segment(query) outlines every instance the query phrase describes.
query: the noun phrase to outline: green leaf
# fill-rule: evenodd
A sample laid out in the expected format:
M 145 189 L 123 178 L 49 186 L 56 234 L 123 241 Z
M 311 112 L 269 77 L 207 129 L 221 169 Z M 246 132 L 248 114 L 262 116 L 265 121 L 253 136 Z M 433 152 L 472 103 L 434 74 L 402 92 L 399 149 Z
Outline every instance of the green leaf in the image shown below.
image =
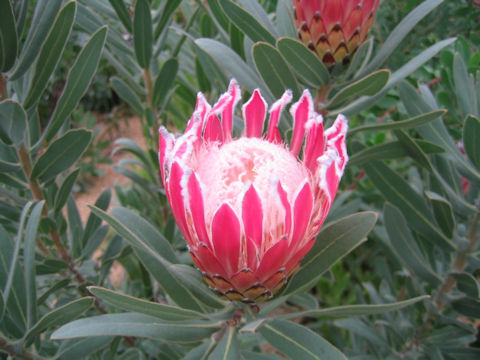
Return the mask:
M 5 303 L 3 297 L 2 291 L 0 289 L 0 321 L 2 320 L 4 315 L 5 309 Z
M 253 56 L 256 68 L 263 79 L 275 97 L 280 98 L 287 88 L 293 91 L 294 98 L 300 97 L 301 93 L 298 84 L 289 67 L 277 49 L 272 45 L 262 42 L 258 42 L 253 47 Z
M 242 7 L 230 0 L 219 0 L 219 3 L 227 17 L 243 32 L 250 38 L 253 42 L 264 41 L 273 45 L 275 44 L 275 37 L 260 23 L 257 20 L 254 16 L 242 8 Z
M 238 54 L 234 52 L 231 48 L 215 40 L 206 38 L 201 38 L 196 40 L 195 39 L 195 44 L 205 52 L 211 56 L 212 60 L 216 63 L 219 68 L 223 69 L 228 77 L 233 77 L 251 93 L 257 88 L 261 88 L 263 95 L 265 96 L 270 94 L 267 88 L 264 87 L 262 81 L 254 70 L 245 63 Z
M 442 109 L 433 111 L 427 113 L 412 117 L 406 120 L 384 123 L 359 126 L 349 130 L 348 135 L 352 136 L 358 132 L 365 131 L 379 131 L 399 129 L 415 128 L 416 127 L 430 122 L 444 115 L 447 111 Z
M 86 242 L 80 254 L 80 259 L 90 259 L 94 253 L 102 243 L 106 236 L 108 232 L 108 226 L 99 226 L 91 235 Z
M 330 113 L 333 115 L 340 113 L 350 116 L 355 114 L 370 107 L 380 100 L 389 90 L 399 82 L 408 76 L 428 61 L 444 48 L 452 44 L 457 39 L 453 38 L 451 38 L 440 41 L 428 48 L 404 65 L 399 69 L 392 73 L 389 81 L 382 91 L 373 97 L 362 97 L 356 100 L 342 108 Z M 410 114 L 413 115 L 420 115 L 418 114 Z
M 25 341 L 33 340 L 33 338 L 39 335 L 47 329 L 62 325 L 74 319 L 82 314 L 93 305 L 93 297 L 84 297 L 57 308 L 44 315 L 25 335 Z
M 88 217 L 82 241 L 82 245 L 85 246 L 92 235 L 95 231 L 101 224 L 101 219 L 93 213 L 91 212 Z M 111 198 L 111 192 L 110 188 L 106 188 L 98 197 L 95 202 L 94 206 L 102 210 L 106 211 L 110 204 Z
M 108 0 L 115 11 L 118 17 L 124 26 L 126 30 L 130 33 L 132 33 L 133 29 L 132 24 L 132 20 L 130 15 L 125 5 L 124 0 Z
M 328 108 L 336 108 L 341 105 L 347 103 L 360 96 L 373 96 L 380 92 L 387 84 L 390 78 L 390 70 L 378 70 L 351 84 L 343 88 L 337 93 L 333 97 L 328 104 Z
M 397 208 L 388 203 L 384 207 L 384 222 L 390 241 L 391 246 L 400 261 L 409 269 L 411 274 L 419 277 L 434 286 L 441 284 L 442 280 L 431 268 L 429 265 L 416 241 L 412 235 L 404 216 Z
M 179 66 L 179 61 L 175 58 L 169 58 L 163 65 L 155 81 L 153 92 L 153 98 L 152 102 L 154 107 L 163 107 L 165 100 L 172 86 L 177 74 Z
M 319 234 L 313 247 L 306 256 L 302 262 L 300 268 L 290 280 L 281 295 L 294 294 L 308 289 L 315 284 L 325 271 L 363 242 L 375 223 L 378 216 L 372 212 L 362 212 L 342 218 L 323 227 Z
M 463 315 L 469 317 L 476 319 L 480 318 L 480 300 L 467 297 L 464 297 L 457 300 L 452 301 L 451 304 L 454 310 Z
M 440 227 L 447 237 L 452 238 L 454 233 L 455 225 L 455 219 L 452 207 L 446 199 L 439 195 L 435 193 L 430 191 L 426 191 L 425 193 L 431 204 L 433 209 L 436 220 Z
M 14 144 L 18 146 L 25 140 L 25 133 L 27 126 L 27 116 L 25 111 L 19 103 L 13 100 L 5 100 L 0 103 L 0 140 L 8 145 Z
M 397 207 L 402 212 L 411 228 L 423 234 L 435 245 L 442 245 L 444 249 L 454 250 L 455 246 L 443 233 L 438 227 L 431 211 L 427 206 L 423 198 L 411 188 L 409 184 L 395 172 L 382 162 L 378 161 L 372 161 L 363 165 L 370 179 L 378 190 L 384 195 L 385 199 Z
M 18 45 L 17 40 L 17 32 L 15 24 L 15 19 L 11 2 L 8 0 L 0 0 L 0 72 L 6 72 L 12 68 L 15 62 L 17 55 L 17 49 Z
M 274 320 L 263 324 L 259 331 L 262 336 L 274 347 L 289 358 L 299 360 L 327 359 L 331 360 L 342 359 L 348 359 L 339 350 L 317 334 L 308 328 L 292 322 L 284 320 Z
M 0 161 L 0 173 L 11 173 L 16 172 L 23 169 L 20 163 L 14 163 L 1 160 Z
M 3 293 L 5 302 L 8 304 L 9 297 L 12 290 L 13 294 L 15 286 L 14 281 L 17 271 L 19 254 L 21 245 L 23 241 L 25 234 L 25 228 L 29 214 L 33 205 L 33 201 L 29 201 L 23 208 L 18 226 L 17 235 L 14 248 L 12 250 L 10 256 L 10 263 L 7 269 L 7 263 L 4 258 L 2 262 L 4 270 L 4 274 L 8 274 L 6 279 L 4 288 Z M 8 254 L 9 250 L 4 252 Z M 12 295 L 16 297 L 15 293 Z
M 96 32 L 82 49 L 71 69 L 66 81 L 64 89 L 49 123 L 46 132 L 46 140 L 49 141 L 54 137 L 57 132 L 63 125 L 68 117 L 79 102 L 87 90 L 90 83 L 97 69 L 98 65 L 105 42 L 108 27 L 104 26 Z
M 163 288 L 179 306 L 198 311 L 205 311 L 204 307 L 196 298 L 180 279 L 176 273 L 174 265 L 168 261 L 169 258 L 173 260 L 176 258 L 168 242 L 148 223 L 145 220 L 129 210 L 121 208 L 112 208 L 113 217 L 98 208 L 90 207 L 92 211 L 105 221 L 120 235 L 133 246 L 137 254 L 142 262 Z
M 89 358 L 88 355 L 95 353 L 98 354 L 101 349 L 105 347 L 112 342 L 113 337 L 103 336 L 99 336 L 95 338 L 84 338 L 74 339 L 63 341 L 60 345 L 56 354 L 55 355 L 55 359 L 81 360 Z
M 18 63 L 13 73 L 9 79 L 10 81 L 14 81 L 24 75 L 33 63 L 39 54 L 39 51 L 48 34 L 50 29 L 54 23 L 55 18 L 62 3 L 59 1 L 43 0 L 39 0 L 36 5 L 29 31 L 21 52 Z
M 208 360 L 240 360 L 242 359 L 239 352 L 235 326 L 228 326 L 226 331 L 221 340 L 217 345 L 211 354 L 208 358 Z
M 75 129 L 69 131 L 53 142 L 34 164 L 31 175 L 31 179 L 38 179 L 42 182 L 46 182 L 54 178 L 61 172 L 68 169 L 71 166 L 77 161 L 89 145 L 91 138 L 91 132 L 84 129 Z
M 282 55 L 290 66 L 295 71 L 302 81 L 316 88 L 329 83 L 330 79 L 329 72 L 317 56 L 302 43 L 292 38 L 280 38 L 277 42 L 277 47 Z
M 243 9 L 250 13 L 257 21 L 271 33 L 274 37 L 278 37 L 277 30 L 274 25 L 273 25 L 269 15 L 264 8 L 260 2 L 248 0 L 240 0 L 239 2 Z
M 145 300 L 122 294 L 104 288 L 90 286 L 92 287 L 88 287 L 89 291 L 95 296 L 104 301 L 120 309 L 152 316 L 163 320 L 172 321 L 179 321 L 183 320 L 204 318 L 203 314 L 190 310 L 174 306 L 162 304 Z
M 479 171 L 480 169 L 480 144 L 478 140 L 480 139 L 480 119 L 469 114 L 466 119 L 464 124 L 463 133 L 463 137 L 464 149 L 470 160 L 474 164 Z
M 422 2 L 405 17 L 391 32 L 387 39 L 383 43 L 383 45 L 374 58 L 359 76 L 370 73 L 385 61 L 401 42 L 411 31 L 416 25 L 422 19 L 430 12 L 441 3 L 444 1 L 442 0 L 428 0 Z
M 38 58 L 43 60 L 37 62 L 34 75 L 31 82 L 31 86 L 24 102 L 24 107 L 27 109 L 34 105 L 39 100 L 41 95 L 45 89 L 49 79 L 59 61 L 64 49 L 73 26 L 76 9 L 76 1 L 69 1 L 60 11 L 56 18 L 55 22 L 40 50 Z
M 464 62 L 460 54 L 456 53 L 454 58 L 453 71 L 453 76 L 455 88 L 455 95 L 464 116 L 471 114 L 478 116 L 478 107 L 475 89 L 474 84 L 473 76 L 468 73 L 466 64 Z
M 119 96 L 123 100 L 131 106 L 133 110 L 137 112 L 138 115 L 143 114 L 143 107 L 140 99 L 138 96 L 125 81 L 117 77 L 112 77 L 111 81 L 111 85 L 113 89 Z
M 423 296 L 420 296 L 406 300 L 385 304 L 372 304 L 354 305 L 340 306 L 296 312 L 289 314 L 277 316 L 276 319 L 288 320 L 298 317 L 313 317 L 319 319 L 330 319 L 347 318 L 359 316 L 363 316 L 381 314 L 387 312 L 399 310 L 411 305 L 429 298 L 428 294 Z
M 408 154 L 416 163 L 425 168 L 431 172 L 433 172 L 433 167 L 426 155 L 421 149 L 419 145 L 404 131 L 400 129 L 393 131 Z
M 378 145 L 367 147 L 354 153 L 349 160 L 348 166 L 362 166 L 366 163 L 373 160 L 383 160 L 401 158 L 409 155 L 400 141 L 391 141 Z M 415 140 L 415 142 L 425 153 L 430 154 L 440 153 L 444 151 L 442 147 L 430 142 L 422 140 Z
M 60 187 L 56 195 L 54 203 L 55 205 L 54 210 L 57 214 L 63 207 L 67 201 L 68 197 L 72 191 L 74 185 L 80 171 L 79 167 L 73 171 L 65 178 Z
M 138 63 L 143 69 L 148 69 L 151 60 L 153 44 L 152 23 L 150 8 L 148 0 L 136 0 L 135 6 L 133 28 L 133 37 L 135 53 Z
M 268 354 L 254 352 L 248 351 L 242 351 L 242 355 L 245 360 L 283 360 L 284 358 L 274 354 L 266 353 Z M 279 1 L 280 4 L 280 1 L 284 1 L 282 0 Z
M 162 14 L 160 20 L 159 20 L 155 29 L 155 39 L 157 39 L 163 31 L 173 13 L 181 3 L 181 0 L 167 0 L 162 10 Z
M 448 159 L 452 160 L 456 168 L 463 174 L 474 180 L 480 181 L 480 172 L 475 169 L 470 163 L 467 157 L 464 156 L 459 150 L 457 146 L 441 119 L 437 119 L 437 120 L 421 126 L 417 129 L 422 137 L 427 140 L 435 143 L 443 147 L 448 151 L 445 155 Z M 402 82 L 399 86 L 400 97 L 408 112 L 413 116 L 432 110 L 431 108 L 417 92 L 413 86 L 406 82 Z
M 76 200 L 71 193 L 68 197 L 67 204 L 68 226 L 69 229 L 68 234 L 68 241 L 71 254 L 74 259 L 77 259 L 80 255 L 82 251 L 82 239 L 84 232 L 82 219 L 81 219 Z
M 26 294 L 27 310 L 27 325 L 29 328 L 33 326 L 36 321 L 37 313 L 36 279 L 35 260 L 36 240 L 38 228 L 42 214 L 42 209 L 46 201 L 42 200 L 34 205 L 28 220 L 25 231 L 23 247 L 24 262 L 24 270 Z
M 477 299 L 480 297 L 480 288 L 477 280 L 470 274 L 465 272 L 457 273 L 450 274 L 456 281 L 456 285 L 459 291 L 463 292 L 465 294 L 470 297 Z
M 211 352 L 215 345 L 215 343 L 213 339 L 209 339 L 200 345 L 194 348 L 189 352 L 181 359 L 185 360 L 206 360 L 208 356 Z
M 129 336 L 142 337 L 174 343 L 185 344 L 198 342 L 208 337 L 213 333 L 219 330 L 221 326 L 221 322 L 211 322 L 195 320 L 172 322 L 161 321 L 158 318 L 136 313 L 123 313 L 115 314 L 103 315 L 76 320 L 65 325 L 58 329 L 52 334 L 51 338 L 55 340 L 82 337 L 113 336 Z

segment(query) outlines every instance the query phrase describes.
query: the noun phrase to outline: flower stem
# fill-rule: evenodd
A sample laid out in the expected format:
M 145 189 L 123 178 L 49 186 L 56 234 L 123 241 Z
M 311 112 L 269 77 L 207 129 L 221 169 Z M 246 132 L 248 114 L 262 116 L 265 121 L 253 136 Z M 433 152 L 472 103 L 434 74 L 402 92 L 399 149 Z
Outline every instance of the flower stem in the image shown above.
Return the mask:
M 7 339 L 0 335 L 0 349 L 7 353 L 14 358 L 18 358 L 30 360 L 41 360 L 45 359 L 45 358 L 38 355 L 30 352 L 25 349 L 22 347 L 20 347 L 14 343 L 12 343 Z
M 478 229 L 478 225 L 480 221 L 480 213 L 476 213 L 474 217 L 470 226 L 467 236 L 469 243 L 468 247 L 462 250 L 459 250 L 456 257 L 452 267 L 454 272 L 460 272 L 464 270 L 467 264 L 468 256 L 475 248 L 478 241 L 478 237 L 477 233 Z M 456 280 L 452 275 L 448 275 L 443 284 L 436 295 L 435 302 L 440 312 L 446 306 L 446 302 L 442 301 L 443 296 L 451 291 L 455 285 Z

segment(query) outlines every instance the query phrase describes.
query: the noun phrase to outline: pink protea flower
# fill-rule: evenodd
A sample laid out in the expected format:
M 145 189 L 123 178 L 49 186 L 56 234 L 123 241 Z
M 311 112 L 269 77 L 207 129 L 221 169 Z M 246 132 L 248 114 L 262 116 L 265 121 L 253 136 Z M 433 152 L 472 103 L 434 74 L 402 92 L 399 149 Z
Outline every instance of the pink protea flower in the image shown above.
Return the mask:
M 313 103 L 310 93 L 306 90 L 290 111 L 294 119 L 292 139 L 289 147 L 283 144 L 277 127 L 282 110 L 292 99 L 289 89 L 270 109 L 270 117 L 266 136 L 262 136 L 268 106 L 257 89 L 242 109 L 245 125 L 244 136 L 236 139 L 231 138 L 235 104 L 240 100 L 240 90 L 235 80 L 231 80 L 227 93 L 222 95 L 212 108 L 202 94 L 198 94 L 196 108 L 184 134 L 176 139 L 162 126 L 159 131 L 159 158 L 162 178 L 173 214 L 180 229 L 188 244 L 192 259 L 201 271 L 205 280 L 214 291 L 231 300 L 257 302 L 272 296 L 295 270 L 303 257 L 311 248 L 334 199 L 347 159 L 345 139 L 348 125 L 345 116 L 338 116 L 333 126 L 324 132 L 322 117 L 313 111 Z M 304 138 L 303 155 L 299 158 Z
M 326 65 L 332 65 L 343 60 L 346 61 L 351 57 L 359 45 L 363 43 L 368 33 L 379 4 L 380 0 L 293 0 L 293 5 L 295 9 L 295 19 L 299 37 L 305 44 L 319 56 Z

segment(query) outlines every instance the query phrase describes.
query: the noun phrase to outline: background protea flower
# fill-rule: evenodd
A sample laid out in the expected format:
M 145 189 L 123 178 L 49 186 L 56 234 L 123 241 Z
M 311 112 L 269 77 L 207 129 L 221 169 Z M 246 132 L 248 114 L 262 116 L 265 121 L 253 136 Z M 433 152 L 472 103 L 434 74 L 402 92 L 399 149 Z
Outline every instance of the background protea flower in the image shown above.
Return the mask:
M 212 289 L 231 300 L 257 302 L 272 296 L 295 270 L 303 257 L 309 251 L 334 199 L 347 159 L 345 140 L 347 121 L 342 115 L 338 116 L 333 126 L 324 132 L 321 116 L 314 112 L 311 94 L 306 90 L 299 101 L 291 107 L 294 124 L 290 148 L 283 144 L 277 126 L 281 112 L 292 96 L 289 90 L 270 108 L 270 118 L 266 137 L 261 137 L 268 106 L 257 89 L 242 109 L 245 126 L 244 136 L 232 140 L 233 109 L 240 98 L 240 89 L 233 79 L 228 90 L 212 108 L 199 92 L 195 111 L 184 134 L 176 139 L 164 127 L 160 128 L 159 160 L 168 200 L 177 223 L 188 244 L 194 262 L 202 272 L 205 280 Z M 302 160 L 298 158 L 305 137 Z
M 355 51 L 360 44 L 365 40 L 378 7 L 380 0 L 293 0 L 293 4 L 295 8 L 295 19 L 299 37 L 311 50 L 315 51 L 325 64 L 332 65 L 341 61 L 347 61 Z

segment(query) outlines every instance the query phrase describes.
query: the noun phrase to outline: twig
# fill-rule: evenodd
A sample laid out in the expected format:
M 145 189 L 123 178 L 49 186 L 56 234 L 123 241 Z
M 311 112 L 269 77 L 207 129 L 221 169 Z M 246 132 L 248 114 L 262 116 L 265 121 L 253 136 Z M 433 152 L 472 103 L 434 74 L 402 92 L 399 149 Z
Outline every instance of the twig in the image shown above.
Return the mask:
M 0 348 L 3 352 L 7 353 L 14 358 L 18 358 L 30 360 L 43 360 L 47 358 L 45 358 L 36 354 L 32 353 L 28 351 L 22 347 L 20 347 L 11 342 L 7 339 L 0 335 Z

